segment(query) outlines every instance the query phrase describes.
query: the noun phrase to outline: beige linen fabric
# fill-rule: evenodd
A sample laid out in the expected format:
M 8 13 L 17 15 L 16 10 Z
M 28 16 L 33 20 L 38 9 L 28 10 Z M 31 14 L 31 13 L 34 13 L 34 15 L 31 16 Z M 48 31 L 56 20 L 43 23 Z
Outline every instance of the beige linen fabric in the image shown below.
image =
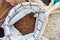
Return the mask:
M 54 5 L 50 10 L 45 13 L 45 17 L 43 26 L 42 30 L 43 32 L 41 37 L 40 35 L 38 39 L 41 40 L 60 40 L 60 3 L 58 3 Z

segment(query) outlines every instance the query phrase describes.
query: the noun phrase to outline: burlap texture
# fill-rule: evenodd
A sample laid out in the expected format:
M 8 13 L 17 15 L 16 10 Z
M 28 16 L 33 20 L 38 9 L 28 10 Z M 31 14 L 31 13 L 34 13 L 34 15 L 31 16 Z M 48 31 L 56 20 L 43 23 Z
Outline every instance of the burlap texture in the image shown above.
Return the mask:
M 58 3 L 54 5 L 49 11 L 45 13 L 45 23 L 44 21 L 45 25 L 44 23 L 43 26 L 44 29 L 41 29 L 45 31 L 43 32 L 41 38 L 40 36 L 39 40 L 60 40 L 60 3 Z

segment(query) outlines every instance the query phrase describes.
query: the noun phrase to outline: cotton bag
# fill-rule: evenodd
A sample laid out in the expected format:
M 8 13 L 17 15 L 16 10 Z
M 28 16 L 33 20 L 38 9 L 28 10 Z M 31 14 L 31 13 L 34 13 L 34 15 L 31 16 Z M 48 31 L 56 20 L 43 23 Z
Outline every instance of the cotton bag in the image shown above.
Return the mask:
M 19 4 L 11 9 L 9 12 L 9 13 L 4 22 L 2 26 L 0 27 L 4 28 L 5 34 L 6 35 L 2 38 L 0 38 L 0 39 L 5 40 L 38 40 L 38 37 L 42 35 L 40 35 L 39 36 L 39 32 L 41 34 L 42 31 L 41 31 L 44 21 L 44 15 L 45 11 L 44 8 L 42 8 L 39 4 L 35 3 L 28 2 L 24 2 L 24 3 Z M 17 21 L 21 19 L 29 13 L 31 12 L 34 12 L 35 13 L 34 17 L 36 17 L 35 29 L 34 32 L 31 33 L 26 35 L 22 35 L 14 26 L 13 24 L 17 22 Z

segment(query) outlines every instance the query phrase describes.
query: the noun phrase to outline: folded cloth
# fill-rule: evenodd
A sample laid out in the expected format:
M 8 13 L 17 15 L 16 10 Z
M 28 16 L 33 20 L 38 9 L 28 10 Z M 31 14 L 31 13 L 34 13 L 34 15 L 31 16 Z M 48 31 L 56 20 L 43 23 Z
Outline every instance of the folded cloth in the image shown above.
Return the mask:
M 38 38 L 41 40 L 43 40 L 41 38 L 45 37 L 44 40 L 45 40 L 46 37 L 48 40 L 60 40 L 60 2 L 59 2 L 55 4 L 50 10 L 45 13 L 45 19 L 44 17 L 45 21 L 44 20 L 45 24 L 45 27 L 44 25 L 45 29 L 45 30 L 42 36 L 42 37 Z
M 40 37 L 39 32 L 41 34 L 42 31 L 41 31 L 43 23 L 44 23 L 44 15 L 45 11 L 39 4 L 35 3 L 28 2 L 24 2 L 24 3 L 19 4 L 11 9 L 9 12 L 9 13 L 4 22 L 2 26 L 0 27 L 4 28 L 5 33 L 4 31 L 5 35 L 3 38 L 0 39 L 7 40 L 38 40 L 39 35 Z M 36 15 L 33 16 L 36 17 L 36 20 L 34 32 L 30 33 L 26 35 L 22 35 L 21 32 L 20 32 L 15 28 L 14 24 L 18 21 L 22 19 L 24 17 L 30 13 L 32 12 Z M 27 18 L 27 20 L 28 20 L 28 19 Z

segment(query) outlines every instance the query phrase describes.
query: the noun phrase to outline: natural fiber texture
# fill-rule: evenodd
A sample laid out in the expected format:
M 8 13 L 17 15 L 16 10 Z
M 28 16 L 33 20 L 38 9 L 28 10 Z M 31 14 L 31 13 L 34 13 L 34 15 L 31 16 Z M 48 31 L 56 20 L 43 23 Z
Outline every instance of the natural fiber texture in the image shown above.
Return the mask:
M 9 11 L 9 10 L 12 6 L 4 0 L 1 0 L 1 2 L 0 6 L 1 4 L 0 9 L 0 26 L 2 24 Z
M 46 40 L 44 39 L 51 40 L 60 40 L 60 3 L 55 4 L 47 13 L 46 11 L 45 18 L 45 22 L 46 20 L 45 24 L 46 25 L 42 27 L 45 27 L 45 31 L 44 31 L 42 36 L 40 36 L 42 37 L 38 39 L 41 40 Z M 43 23 L 43 25 L 44 25 L 44 24 Z M 42 30 L 43 30 L 43 29 L 42 28 Z
M 48 6 L 41 0 L 41 3 L 47 11 L 52 7 L 53 7 L 54 3 L 54 0 L 49 0 L 51 1 L 48 5 Z
M 54 14 L 50 15 L 48 22 L 44 35 L 45 36 L 48 38 L 50 39 L 48 40 L 58 40 L 60 37 L 60 13 L 56 14 Z
M 40 5 L 44 8 L 45 8 L 46 12 L 47 11 L 52 7 L 53 7 L 54 3 L 54 0 L 49 0 L 51 1 L 48 5 L 48 6 L 41 0 L 29 0 L 30 2 L 34 2 L 39 4 Z

